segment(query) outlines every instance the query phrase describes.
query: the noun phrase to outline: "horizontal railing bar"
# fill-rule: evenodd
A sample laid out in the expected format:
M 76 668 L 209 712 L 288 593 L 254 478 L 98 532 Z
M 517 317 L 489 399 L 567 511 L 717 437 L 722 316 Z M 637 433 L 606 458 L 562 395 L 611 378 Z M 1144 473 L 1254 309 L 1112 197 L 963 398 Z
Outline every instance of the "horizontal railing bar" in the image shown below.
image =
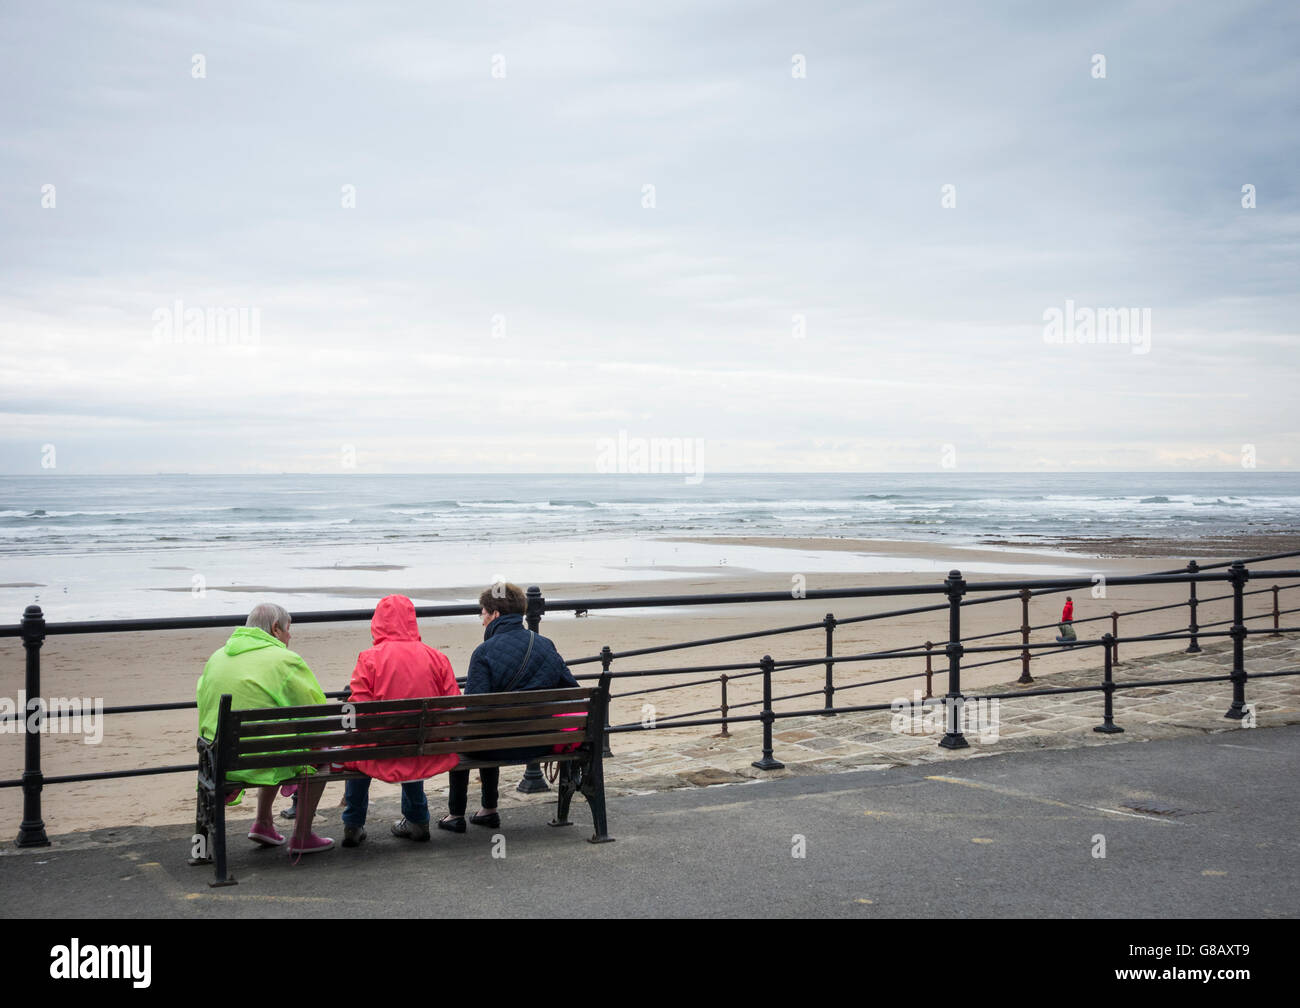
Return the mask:
M 672 728 L 720 725 L 724 723 L 723 718 L 699 719 L 674 723 Z M 643 723 L 638 722 L 615 727 L 614 725 L 607 729 L 608 733 L 642 730 L 653 730 L 646 727 Z M 753 715 L 729 716 L 724 720 L 728 724 L 759 721 L 763 720 L 761 714 Z
M 717 677 L 709 679 L 697 680 L 688 683 L 679 683 L 622 692 L 616 695 L 618 699 L 677 689 L 691 688 L 705 685 L 716 684 L 720 681 Z
M 713 713 L 722 711 L 720 707 L 711 708 L 698 710 L 669 715 L 656 716 L 654 720 L 658 722 L 670 721 L 683 718 L 694 717 L 703 714 Z M 626 723 L 631 725 L 631 722 Z
M 652 669 L 612 670 L 608 673 L 612 679 L 646 676 L 678 674 L 692 674 L 715 671 L 752 670 L 744 674 L 760 674 L 761 669 L 757 669 L 758 662 L 697 666 L 676 667 Z M 742 678 L 738 675 L 730 678 Z
M 615 652 L 611 656 L 612 660 L 622 659 L 663 652 L 784 634 L 824 629 L 825 623 L 824 620 L 817 622 L 787 627 L 734 634 L 679 643 Z M 567 662 L 570 666 L 604 660 L 602 654 Z
M 199 769 L 198 763 L 189 765 L 161 767 L 119 771 L 105 771 L 82 774 L 55 776 L 43 776 L 41 783 L 45 786 L 54 784 L 71 783 L 173 773 L 196 773 Z M 23 783 L 21 779 L 0 781 L 0 788 L 19 787 Z

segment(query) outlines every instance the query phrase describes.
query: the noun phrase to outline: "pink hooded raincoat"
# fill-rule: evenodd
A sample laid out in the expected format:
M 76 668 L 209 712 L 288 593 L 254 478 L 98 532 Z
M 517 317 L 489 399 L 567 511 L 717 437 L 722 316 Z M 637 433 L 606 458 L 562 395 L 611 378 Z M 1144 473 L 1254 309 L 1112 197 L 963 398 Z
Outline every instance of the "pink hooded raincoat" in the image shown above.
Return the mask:
M 350 688 L 353 702 L 461 695 L 451 664 L 443 653 L 421 642 L 413 603 L 406 596 L 394 595 L 382 599 L 377 606 L 372 621 L 373 647 L 360 653 L 351 678 Z M 425 757 L 383 761 L 357 761 L 346 764 L 347 768 L 361 771 L 374 778 L 395 783 L 425 779 L 450 770 L 458 763 L 457 754 L 439 754 Z

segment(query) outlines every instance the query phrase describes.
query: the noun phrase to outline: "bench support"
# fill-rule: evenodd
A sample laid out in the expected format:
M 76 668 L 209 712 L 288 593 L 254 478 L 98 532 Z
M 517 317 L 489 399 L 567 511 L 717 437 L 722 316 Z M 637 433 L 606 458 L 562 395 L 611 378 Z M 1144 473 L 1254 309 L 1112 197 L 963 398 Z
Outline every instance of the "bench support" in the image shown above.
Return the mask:
M 603 777 L 603 772 L 598 754 L 593 760 L 590 771 L 583 774 L 582 779 L 581 790 L 589 805 L 593 817 L 594 833 L 588 842 L 595 843 L 604 843 L 613 842 L 614 838 L 608 835 Z
M 572 798 L 577 788 L 577 779 L 580 771 L 577 765 L 571 761 L 560 762 L 557 786 L 557 808 L 555 818 L 547 825 L 554 826 L 568 826 L 573 825 L 569 818 L 569 811 Z
M 212 887 L 222 887 L 238 884 L 227 870 L 225 825 L 225 761 L 222 755 L 231 748 L 227 738 L 230 732 L 232 697 L 224 694 L 220 702 L 216 738 L 210 742 L 202 738 L 197 741 L 199 763 L 195 831 L 192 842 L 192 855 L 188 863 L 195 866 L 215 863 L 215 880 L 208 884 Z
M 603 770 L 603 753 L 605 741 L 611 675 L 606 670 L 600 679 L 597 693 L 593 696 L 589 720 L 591 755 L 590 763 L 583 769 L 579 787 L 587 801 L 593 816 L 594 833 L 588 842 L 595 843 L 606 843 L 615 840 L 608 835 Z

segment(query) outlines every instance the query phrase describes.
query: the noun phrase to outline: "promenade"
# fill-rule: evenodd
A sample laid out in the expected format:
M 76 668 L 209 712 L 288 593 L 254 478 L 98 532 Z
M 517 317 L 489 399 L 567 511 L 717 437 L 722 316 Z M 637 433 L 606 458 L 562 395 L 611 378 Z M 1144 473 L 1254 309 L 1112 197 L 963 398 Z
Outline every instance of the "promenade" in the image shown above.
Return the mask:
M 1293 779 L 1300 757 L 1300 697 L 1294 677 L 1249 682 L 1256 728 L 1225 719 L 1231 684 L 1142 688 L 1117 694 L 1116 719 L 1126 733 L 1103 737 L 1090 729 L 1100 721 L 1100 694 L 1003 701 L 998 743 L 950 753 L 929 737 L 894 736 L 887 712 L 778 723 L 776 756 L 788 766 L 768 775 L 752 769 L 757 732 L 695 742 L 670 757 L 637 755 L 636 736 L 615 737 L 609 790 L 612 845 L 585 844 L 591 821 L 579 797 L 570 828 L 548 828 L 550 796 L 508 794 L 502 828 L 412 843 L 387 836 L 386 824 L 398 814 L 391 798 L 372 804 L 370 840 L 358 850 L 337 849 L 293 866 L 281 851 L 251 848 L 231 826 L 233 888 L 209 889 L 211 869 L 186 866 L 190 827 L 123 827 L 55 838 L 54 847 L 17 852 L 9 841 L 0 848 L 0 881 L 6 917 L 661 916 L 1287 917 L 1300 915 L 1300 883 L 1288 869 L 1300 852 L 1293 830 L 1300 808 Z M 1177 653 L 1120 667 L 1116 680 L 1226 669 L 1229 650 L 1217 645 L 1196 656 Z M 1261 636 L 1248 643 L 1247 669 L 1295 667 L 1297 643 Z M 333 807 L 321 832 L 341 836 Z M 1039 685 L 1064 685 L 1065 675 L 1043 678 Z

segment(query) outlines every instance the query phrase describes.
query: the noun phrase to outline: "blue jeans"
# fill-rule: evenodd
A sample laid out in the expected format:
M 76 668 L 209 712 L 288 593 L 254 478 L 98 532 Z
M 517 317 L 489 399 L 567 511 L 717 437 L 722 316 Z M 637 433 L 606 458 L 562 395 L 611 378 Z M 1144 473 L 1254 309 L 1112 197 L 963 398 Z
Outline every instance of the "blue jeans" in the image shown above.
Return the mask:
M 364 826 L 367 816 L 371 777 L 346 780 L 345 789 L 345 807 L 341 817 L 346 827 L 357 827 Z M 401 810 L 403 815 L 409 822 L 417 824 L 427 824 L 430 819 L 423 781 L 402 783 Z

